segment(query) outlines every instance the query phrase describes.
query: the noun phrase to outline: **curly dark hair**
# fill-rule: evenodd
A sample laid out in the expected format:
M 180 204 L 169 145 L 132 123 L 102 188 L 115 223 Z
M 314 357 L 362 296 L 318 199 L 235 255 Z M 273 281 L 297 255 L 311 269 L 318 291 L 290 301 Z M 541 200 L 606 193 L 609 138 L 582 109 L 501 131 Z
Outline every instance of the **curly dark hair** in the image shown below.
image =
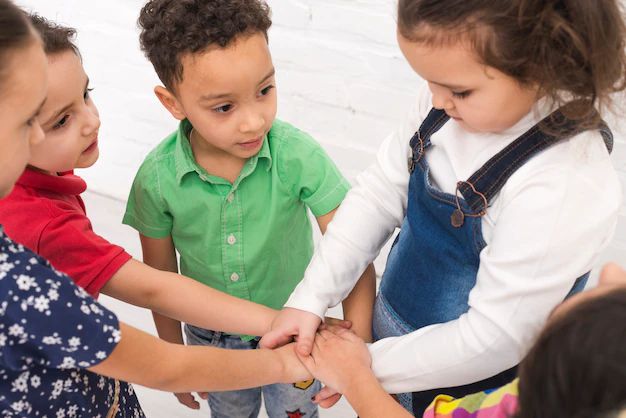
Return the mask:
M 267 32 L 271 24 L 270 7 L 263 0 L 149 0 L 141 10 L 138 23 L 141 30 L 140 39 L 141 48 L 154 67 L 157 74 L 166 87 L 171 90 L 183 79 L 183 67 L 180 59 L 186 54 L 203 52 L 213 45 L 224 49 L 239 36 L 262 33 L 267 37 Z
M 74 28 L 62 26 L 43 17 L 34 13 L 29 15 L 30 21 L 33 26 L 43 40 L 44 50 L 47 55 L 51 55 L 67 51 L 71 51 L 80 56 L 79 50 L 73 41 L 76 35 L 76 31 Z
M 519 411 L 514 418 L 600 418 L 617 417 L 616 412 L 626 407 L 626 288 L 618 288 L 606 294 L 580 303 L 545 328 L 519 368 Z
M 611 94 L 626 89 L 626 27 L 623 13 L 617 0 L 399 0 L 398 13 L 398 31 L 405 39 L 430 44 L 440 44 L 463 40 L 469 42 L 483 62 L 524 84 L 537 84 L 544 95 L 561 105 L 570 103 L 568 117 L 595 125 L 598 118 L 593 106 L 612 104 Z

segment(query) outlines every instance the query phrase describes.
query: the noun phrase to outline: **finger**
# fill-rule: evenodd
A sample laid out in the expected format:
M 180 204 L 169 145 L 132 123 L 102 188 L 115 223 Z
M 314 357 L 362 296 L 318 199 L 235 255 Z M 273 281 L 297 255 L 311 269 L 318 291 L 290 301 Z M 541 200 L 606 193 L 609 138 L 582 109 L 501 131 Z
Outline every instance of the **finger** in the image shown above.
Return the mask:
M 207 392 L 198 392 L 198 395 L 201 399 L 206 400 L 208 399 L 209 393 Z
M 338 393 L 336 394 L 331 396 L 325 399 L 318 402 L 316 403 L 321 407 L 326 409 L 333 406 L 341 399 L 342 395 Z
M 266 348 L 273 349 L 290 343 L 293 339 L 292 335 L 285 334 L 279 331 L 270 331 L 263 336 L 259 342 L 260 348 Z
M 297 339 L 296 344 L 296 351 L 302 355 L 306 356 L 310 355 L 312 350 L 315 334 L 315 329 L 311 330 L 307 328 L 301 328 L 300 333 Z
M 328 326 L 338 326 L 342 328 L 350 329 L 352 325 L 352 322 L 348 320 L 344 320 L 330 317 L 326 317 L 324 323 Z
M 321 338 L 324 340 L 335 338 L 335 334 L 329 330 L 322 330 L 318 332 L 319 338 Z
M 179 394 L 175 394 L 179 402 L 180 403 L 190 408 L 191 409 L 200 409 L 200 405 L 190 393 L 181 393 Z

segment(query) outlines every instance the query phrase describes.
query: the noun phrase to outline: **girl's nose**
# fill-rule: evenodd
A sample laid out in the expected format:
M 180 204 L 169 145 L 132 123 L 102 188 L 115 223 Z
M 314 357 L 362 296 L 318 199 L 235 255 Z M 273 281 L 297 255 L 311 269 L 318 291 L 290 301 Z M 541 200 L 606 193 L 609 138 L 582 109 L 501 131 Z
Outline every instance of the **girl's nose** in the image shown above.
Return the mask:
M 101 122 L 97 110 L 87 107 L 86 112 L 86 121 L 83 126 L 82 133 L 85 137 L 91 135 L 99 129 Z

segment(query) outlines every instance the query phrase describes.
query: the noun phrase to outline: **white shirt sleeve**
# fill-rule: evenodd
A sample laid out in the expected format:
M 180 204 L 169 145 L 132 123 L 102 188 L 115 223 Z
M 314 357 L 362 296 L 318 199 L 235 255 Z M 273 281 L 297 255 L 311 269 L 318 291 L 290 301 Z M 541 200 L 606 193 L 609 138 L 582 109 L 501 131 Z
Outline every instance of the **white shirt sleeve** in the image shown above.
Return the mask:
M 614 231 L 621 200 L 620 184 L 605 152 L 600 149 L 596 133 L 585 133 L 576 141 L 585 142 L 595 135 L 596 151 L 605 153 L 595 161 L 581 163 L 574 157 L 570 164 L 550 165 L 546 163 L 551 157 L 580 144 L 566 143 L 546 151 L 523 167 L 510 179 L 484 222 L 491 223 L 490 240 L 481 253 L 477 281 L 469 296 L 469 311 L 456 320 L 426 327 L 404 336 L 380 340 L 369 347 L 374 361 L 372 368 L 386 390 L 392 393 L 417 391 L 455 386 L 482 380 L 518 364 L 525 354 L 553 308 L 564 299 L 573 284 L 573 280 L 591 269 L 599 253 L 608 243 Z
M 340 303 L 350 292 L 367 265 L 373 261 L 396 228 L 401 225 L 406 211 L 409 177 L 408 160 L 411 155 L 409 141 L 428 112 L 430 100 L 426 84 L 424 86 L 415 107 L 401 127 L 385 139 L 378 153 L 375 163 L 357 177 L 354 187 L 349 191 L 320 242 L 300 284 L 295 289 L 285 306 L 312 312 L 323 318 L 327 309 Z

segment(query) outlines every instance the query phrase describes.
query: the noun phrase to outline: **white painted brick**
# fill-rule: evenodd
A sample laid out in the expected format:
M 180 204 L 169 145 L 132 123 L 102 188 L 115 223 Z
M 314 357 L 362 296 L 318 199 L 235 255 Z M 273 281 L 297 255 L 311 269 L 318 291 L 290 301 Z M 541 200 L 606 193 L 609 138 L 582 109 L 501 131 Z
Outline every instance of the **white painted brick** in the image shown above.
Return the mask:
M 279 116 L 313 135 L 328 151 L 342 171 L 350 178 L 374 161 L 375 152 L 383 138 L 394 129 L 412 103 L 419 81 L 404 59 L 395 42 L 396 0 L 269 0 L 274 21 L 270 34 L 270 46 L 278 73 Z M 139 51 L 136 19 L 144 0 L 110 0 L 105 2 L 70 0 L 16 0 L 21 5 L 79 30 L 78 41 L 87 71 L 96 90 L 93 94 L 102 118 L 100 161 L 92 169 L 80 171 L 88 182 L 91 190 L 120 199 L 125 199 L 137 168 L 147 153 L 176 127 L 176 123 L 154 97 L 153 88 L 159 82 L 151 66 Z M 623 116 L 615 117 L 608 114 L 607 121 L 614 130 L 617 140 L 612 160 L 620 176 L 626 196 L 626 123 Z M 623 207 L 615 240 L 605 253 L 626 263 L 626 207 Z M 614 99 L 623 105 L 626 101 L 626 94 Z

